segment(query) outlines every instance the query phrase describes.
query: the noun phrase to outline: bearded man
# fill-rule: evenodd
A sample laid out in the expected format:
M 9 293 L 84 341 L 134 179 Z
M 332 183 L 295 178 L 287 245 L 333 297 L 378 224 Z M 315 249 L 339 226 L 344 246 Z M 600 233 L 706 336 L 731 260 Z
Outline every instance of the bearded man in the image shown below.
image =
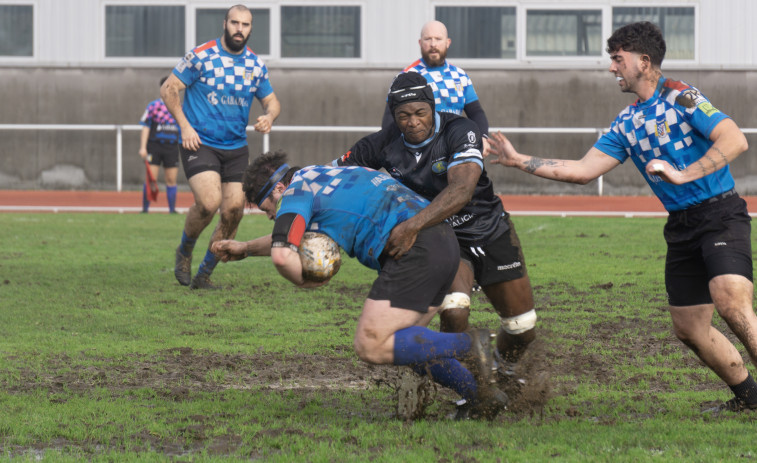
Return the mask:
M 255 131 L 269 133 L 273 123 L 280 113 L 280 104 L 273 91 L 266 66 L 246 45 L 252 29 L 252 13 L 245 5 L 235 5 L 227 11 L 223 24 L 223 36 L 198 46 L 187 53 L 161 88 L 161 97 L 180 126 L 182 138 L 180 152 L 183 167 L 195 200 L 187 215 L 180 244 L 176 250 L 175 265 L 175 276 L 179 283 L 194 289 L 219 289 L 209 279 L 218 259 L 209 249 L 215 241 L 234 238 L 243 214 L 245 198 L 242 186 L 244 171 L 249 163 L 249 153 L 246 133 L 252 100 L 256 97 L 261 103 L 263 112 L 254 125 Z M 197 239 L 220 208 L 220 218 L 210 240 L 208 248 L 195 276 L 191 277 L 192 252 Z M 185 92 L 183 103 L 180 92 Z

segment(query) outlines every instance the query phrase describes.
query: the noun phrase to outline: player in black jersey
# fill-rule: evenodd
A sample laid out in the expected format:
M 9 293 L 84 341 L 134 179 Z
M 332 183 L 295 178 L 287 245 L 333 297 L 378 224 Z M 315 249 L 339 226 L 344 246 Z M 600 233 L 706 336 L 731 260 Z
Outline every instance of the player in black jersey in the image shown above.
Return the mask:
M 334 161 L 333 165 L 357 165 L 386 170 L 393 177 L 432 202 L 411 219 L 394 228 L 384 252 L 397 260 L 412 246 L 419 231 L 445 220 L 451 224 L 457 236 L 462 260 L 449 294 L 443 303 L 440 315 L 442 331 L 459 332 L 467 329 L 470 310 L 470 293 L 475 279 L 501 318 L 501 325 L 497 337 L 497 350 L 506 364 L 512 365 L 520 359 L 526 348 L 535 338 L 536 315 L 532 290 L 516 231 L 499 197 L 494 194 L 492 183 L 484 169 L 482 153 L 483 148 L 480 130 L 471 120 L 453 114 L 435 112 L 433 94 L 425 79 L 416 72 L 400 73 L 391 85 L 388 100 L 397 125 L 362 138 L 345 155 Z

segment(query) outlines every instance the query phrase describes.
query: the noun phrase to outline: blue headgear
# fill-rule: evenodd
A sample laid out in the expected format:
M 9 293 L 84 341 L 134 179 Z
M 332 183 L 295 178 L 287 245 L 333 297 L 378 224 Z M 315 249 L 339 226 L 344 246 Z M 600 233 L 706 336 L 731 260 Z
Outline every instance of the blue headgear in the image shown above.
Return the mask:
M 290 168 L 288 164 L 284 163 L 271 175 L 267 181 L 263 186 L 255 197 L 254 202 L 257 205 L 264 201 L 271 193 L 276 184 L 280 182 Z

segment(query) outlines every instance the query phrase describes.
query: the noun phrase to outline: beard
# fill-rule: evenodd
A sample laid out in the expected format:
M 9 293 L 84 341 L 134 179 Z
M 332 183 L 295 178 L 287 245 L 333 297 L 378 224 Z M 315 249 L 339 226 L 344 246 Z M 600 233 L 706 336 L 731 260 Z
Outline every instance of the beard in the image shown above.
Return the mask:
M 236 42 L 236 38 L 230 34 L 228 29 L 224 29 L 224 40 L 225 44 L 231 52 L 236 53 L 242 51 L 245 47 L 249 39 L 249 35 L 245 37 L 241 42 Z
M 429 50 L 428 52 L 422 50 L 422 57 L 423 59 L 429 67 L 438 67 L 443 66 L 446 60 L 447 50 L 442 50 L 437 49 L 433 50 Z M 440 57 L 437 59 L 431 59 L 430 54 L 436 52 Z

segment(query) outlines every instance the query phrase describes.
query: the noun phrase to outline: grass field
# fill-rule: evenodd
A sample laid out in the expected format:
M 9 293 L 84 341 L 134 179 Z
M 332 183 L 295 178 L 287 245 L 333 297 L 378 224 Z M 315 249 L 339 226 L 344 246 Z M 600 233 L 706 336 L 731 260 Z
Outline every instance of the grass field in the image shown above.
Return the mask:
M 213 278 L 225 291 L 194 292 L 178 285 L 173 276 L 173 257 L 185 217 L 172 215 L 18 214 L 0 216 L 0 459 L 19 461 L 173 461 L 376 462 L 693 461 L 755 461 L 757 452 L 754 442 L 755 414 L 702 415 L 701 409 L 730 397 L 730 391 L 672 336 L 664 299 L 662 219 L 515 217 L 537 299 L 540 338 L 525 364 L 549 380 L 549 401 L 518 406 L 490 422 L 453 422 L 446 418 L 454 409 L 452 392 L 438 388 L 424 418 L 407 422 L 396 417 L 398 367 L 365 365 L 352 352 L 353 329 L 374 274 L 349 258 L 329 285 L 315 290 L 298 290 L 279 277 L 266 257 L 218 266 Z M 473 302 L 472 324 L 496 329 L 498 320 L 478 293 Z M 237 236 L 247 239 L 269 232 L 271 223 L 260 216 L 246 216 Z M 194 269 L 201 262 L 208 231 L 198 240 Z

